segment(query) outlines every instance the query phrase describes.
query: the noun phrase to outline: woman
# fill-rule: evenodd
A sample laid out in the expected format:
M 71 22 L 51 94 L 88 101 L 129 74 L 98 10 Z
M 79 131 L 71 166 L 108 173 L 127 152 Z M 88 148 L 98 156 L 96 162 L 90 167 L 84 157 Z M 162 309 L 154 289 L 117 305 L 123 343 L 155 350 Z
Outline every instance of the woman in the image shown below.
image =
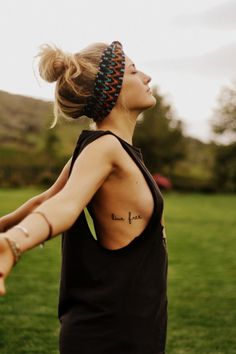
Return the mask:
M 61 49 L 47 45 L 43 46 L 39 54 L 40 58 L 39 69 L 42 78 L 50 82 L 56 81 L 54 113 L 56 122 L 58 114 L 77 119 L 84 115 L 94 120 L 96 130 L 83 130 L 79 137 L 73 154 L 55 184 L 46 192 L 27 203 L 15 215 L 15 226 L 13 219 L 9 217 L 7 231 L 0 234 L 0 291 L 1 295 L 6 294 L 4 281 L 19 258 L 21 254 L 62 233 L 62 260 L 58 315 L 61 326 L 59 340 L 60 354 L 163 354 L 165 350 L 167 323 L 167 269 L 168 261 L 163 221 L 163 198 L 159 189 L 143 161 L 141 149 L 132 145 L 132 138 L 138 115 L 145 110 L 155 105 L 156 101 L 148 85 L 151 78 L 135 68 L 135 64 L 124 52 L 120 42 L 114 41 L 109 45 L 102 43 L 94 43 L 75 55 L 64 53 Z M 86 220 L 85 207 L 93 219 L 97 240 L 93 236 Z

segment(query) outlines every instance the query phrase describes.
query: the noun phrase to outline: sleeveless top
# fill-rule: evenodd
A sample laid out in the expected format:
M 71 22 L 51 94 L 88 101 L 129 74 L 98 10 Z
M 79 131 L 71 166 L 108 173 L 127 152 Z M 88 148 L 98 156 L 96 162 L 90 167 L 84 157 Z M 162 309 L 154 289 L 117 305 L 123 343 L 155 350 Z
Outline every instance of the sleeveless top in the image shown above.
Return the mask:
M 143 161 L 141 149 L 130 144 L 109 130 L 104 131 L 100 130 L 83 130 L 78 139 L 72 158 L 69 175 L 76 159 L 86 145 L 105 134 L 111 134 L 115 136 L 140 169 L 144 176 L 153 195 L 154 207 L 152 214 L 144 230 L 124 247 L 112 250 L 103 246 L 94 238 L 87 222 L 85 210 L 84 209 L 72 226 L 62 234 L 62 256 L 58 311 L 58 316 L 60 323 L 59 345 L 61 354 L 165 354 L 167 327 L 167 279 L 168 255 L 164 227 L 161 222 L 163 210 L 163 197 L 155 181 Z M 89 203 L 86 210 L 90 210 Z

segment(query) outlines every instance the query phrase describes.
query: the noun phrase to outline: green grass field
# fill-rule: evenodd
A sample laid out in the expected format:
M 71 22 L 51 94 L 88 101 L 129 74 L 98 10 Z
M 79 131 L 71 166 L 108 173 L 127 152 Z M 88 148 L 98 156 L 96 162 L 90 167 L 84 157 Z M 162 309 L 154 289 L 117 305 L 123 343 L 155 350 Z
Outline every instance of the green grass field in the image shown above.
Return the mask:
M 236 338 L 235 334 L 236 322 L 235 310 L 236 278 L 236 220 L 235 216 L 236 202 L 236 195 L 228 195 L 178 194 L 174 193 L 163 194 L 165 202 L 165 218 L 168 243 L 169 269 L 168 283 L 169 311 L 169 318 L 167 342 L 167 354 L 231 354 L 236 353 Z M 57 306 L 59 286 L 60 264 L 60 236 L 46 243 L 44 250 L 38 247 L 24 254 L 21 260 L 13 270 L 7 281 L 7 295 L 0 298 L 0 354 L 6 354 L 53 354 L 58 353 L 58 346 L 59 324 L 57 317 Z M 10 190 L 0 190 L 0 215 L 4 215 L 17 207 L 26 200 L 40 191 L 36 189 L 28 189 Z

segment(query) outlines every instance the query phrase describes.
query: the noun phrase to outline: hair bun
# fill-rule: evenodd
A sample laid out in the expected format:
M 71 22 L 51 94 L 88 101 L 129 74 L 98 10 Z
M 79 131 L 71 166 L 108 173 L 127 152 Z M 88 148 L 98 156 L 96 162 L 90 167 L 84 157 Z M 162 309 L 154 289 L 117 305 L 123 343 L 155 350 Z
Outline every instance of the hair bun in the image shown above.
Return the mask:
M 40 57 L 40 60 L 38 65 L 39 67 L 39 73 L 42 78 L 46 81 L 48 82 L 52 82 L 57 81 L 59 77 L 63 74 L 68 66 L 69 55 L 64 52 L 59 48 L 55 45 L 51 45 L 46 43 L 39 46 L 40 50 L 36 57 Z

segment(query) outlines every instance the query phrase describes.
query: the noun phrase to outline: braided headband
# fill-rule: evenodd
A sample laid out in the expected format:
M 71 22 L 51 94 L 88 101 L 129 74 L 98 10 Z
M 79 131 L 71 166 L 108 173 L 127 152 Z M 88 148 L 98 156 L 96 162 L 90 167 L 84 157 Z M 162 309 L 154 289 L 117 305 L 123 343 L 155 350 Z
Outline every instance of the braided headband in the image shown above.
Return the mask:
M 95 79 L 93 95 L 89 97 L 86 105 L 82 113 L 88 117 L 92 118 L 96 121 L 100 121 L 107 116 L 114 106 L 116 102 L 121 89 L 125 67 L 125 55 L 122 48 L 122 44 L 118 41 L 113 41 L 104 51 L 101 57 L 99 65 L 98 72 Z

